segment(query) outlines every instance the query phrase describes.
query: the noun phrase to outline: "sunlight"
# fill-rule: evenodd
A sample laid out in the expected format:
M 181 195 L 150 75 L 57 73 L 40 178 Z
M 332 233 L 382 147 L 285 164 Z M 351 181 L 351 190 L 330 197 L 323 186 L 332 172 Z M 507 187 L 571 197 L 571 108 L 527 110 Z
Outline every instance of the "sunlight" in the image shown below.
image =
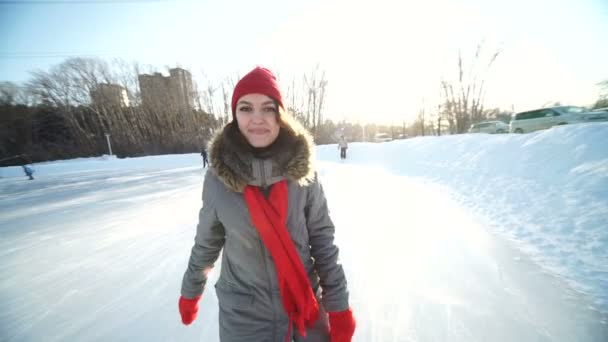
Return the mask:
M 492 82 L 493 91 L 488 97 L 488 103 L 495 103 L 503 108 L 512 108 L 516 111 L 523 111 L 559 102 L 563 104 L 578 104 L 585 105 L 593 102 L 596 97 L 596 92 L 593 85 L 582 81 L 579 76 L 573 74 L 563 60 L 541 45 L 528 39 L 527 38 L 505 48 L 509 51 L 507 58 L 498 60 Z M 525 82 L 519 77 L 513 77 L 513 75 L 525 75 Z
M 331 85 L 325 108 L 330 118 L 386 123 L 412 122 L 423 107 L 429 113 L 435 112 L 439 101 L 441 79 L 457 81 L 457 52 L 462 51 L 466 68 L 472 61 L 476 46 L 483 41 L 486 58 L 498 49 L 503 50 L 492 69 L 477 76 L 486 78 L 486 107 L 510 109 L 514 106 L 522 110 L 560 100 L 570 103 L 588 104 L 596 97 L 595 80 L 587 79 L 573 72 L 572 66 L 561 56 L 555 54 L 555 47 L 543 45 L 543 39 L 553 38 L 540 34 L 529 35 L 523 28 L 495 24 L 505 22 L 504 13 L 518 13 L 523 10 L 526 20 L 532 22 L 532 13 L 527 13 L 522 5 L 503 8 L 503 12 L 484 7 L 474 1 L 467 1 L 459 5 L 443 0 L 428 2 L 407 2 L 381 1 L 374 4 L 336 0 L 311 6 L 300 12 L 269 35 L 267 40 L 259 40 L 259 59 L 277 66 L 287 80 L 303 75 L 319 62 Z M 481 71 L 487 60 L 480 60 L 478 67 Z
M 366 3 L 336 1 L 305 11 L 275 32 L 267 43 L 261 45 L 269 59 L 277 65 L 280 70 L 293 70 L 299 73 L 308 72 L 306 66 L 313 67 L 318 61 L 326 72 L 331 85 L 331 92 L 326 108 L 334 116 L 360 117 L 363 122 L 383 122 L 411 120 L 420 108 L 423 98 L 438 91 L 437 64 L 443 59 L 441 51 L 445 48 L 438 41 L 445 41 L 440 28 L 424 19 L 426 15 L 432 14 L 441 23 L 448 19 L 447 14 L 437 13 L 431 3 L 408 4 L 389 2 L 376 3 L 373 7 Z M 348 7 L 348 17 L 343 14 Z M 392 104 L 398 100 L 399 106 Z M 307 24 L 314 21 L 313 27 Z

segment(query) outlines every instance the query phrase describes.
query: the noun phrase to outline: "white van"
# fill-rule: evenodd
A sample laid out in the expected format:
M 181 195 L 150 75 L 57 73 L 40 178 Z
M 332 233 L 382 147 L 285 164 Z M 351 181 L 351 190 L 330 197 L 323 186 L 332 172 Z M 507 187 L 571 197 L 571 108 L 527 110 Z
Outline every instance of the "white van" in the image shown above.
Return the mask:
M 570 106 L 562 106 L 558 107 L 555 107 L 539 109 L 525 112 L 518 113 L 513 115 L 509 127 L 509 132 L 514 133 L 525 133 L 543 129 L 546 129 L 556 125 L 562 125 L 580 122 L 583 120 L 580 114 L 587 112 L 586 108 Z
M 374 141 L 377 142 L 387 142 L 392 141 L 392 139 L 389 134 L 385 133 L 377 133 L 374 138 Z
M 505 133 L 509 131 L 509 125 L 501 121 L 483 121 L 485 122 L 480 122 L 472 124 L 468 131 L 470 133 L 488 133 L 492 134 L 497 133 Z

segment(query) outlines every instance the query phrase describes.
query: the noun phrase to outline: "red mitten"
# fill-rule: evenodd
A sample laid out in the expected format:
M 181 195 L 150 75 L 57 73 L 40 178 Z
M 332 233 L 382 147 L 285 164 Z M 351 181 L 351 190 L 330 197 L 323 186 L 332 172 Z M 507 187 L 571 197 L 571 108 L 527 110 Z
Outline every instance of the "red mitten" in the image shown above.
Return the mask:
M 199 307 L 199 301 L 202 296 L 198 296 L 192 299 L 190 299 L 180 296 L 179 302 L 178 304 L 181 317 L 183 324 L 188 325 L 192 323 L 196 318 L 198 313 Z
M 337 312 L 329 312 L 330 338 L 331 342 L 351 342 L 352 337 L 354 333 L 356 325 L 356 322 L 354 318 L 352 308 L 346 309 L 348 310 Z

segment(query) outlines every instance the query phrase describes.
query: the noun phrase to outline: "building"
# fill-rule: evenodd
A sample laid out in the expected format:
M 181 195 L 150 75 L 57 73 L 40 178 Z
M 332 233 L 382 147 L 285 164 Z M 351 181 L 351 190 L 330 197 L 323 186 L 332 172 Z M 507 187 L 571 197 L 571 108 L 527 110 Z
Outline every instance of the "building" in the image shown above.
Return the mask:
M 123 87 L 116 84 L 112 84 L 102 83 L 98 84 L 96 88 L 90 92 L 91 99 L 94 106 L 103 107 L 123 108 L 130 106 L 127 90 Z
M 155 73 L 151 75 L 144 74 L 138 75 L 139 84 L 143 106 L 155 110 L 176 110 L 180 112 L 188 111 L 194 109 L 194 90 L 191 73 L 189 71 L 179 68 L 174 68 L 169 70 L 169 76 L 164 76 L 160 73 Z

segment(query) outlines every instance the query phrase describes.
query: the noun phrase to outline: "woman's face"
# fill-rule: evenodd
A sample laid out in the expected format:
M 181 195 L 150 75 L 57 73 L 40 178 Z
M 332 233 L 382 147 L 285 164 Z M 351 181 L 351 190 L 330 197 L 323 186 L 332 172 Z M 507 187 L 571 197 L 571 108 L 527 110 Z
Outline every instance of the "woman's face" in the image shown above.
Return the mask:
M 236 117 L 239 130 L 245 137 L 251 146 L 257 148 L 261 148 L 269 146 L 275 141 L 278 136 L 280 128 L 278 120 L 278 108 L 273 99 L 265 95 L 259 94 L 247 94 L 239 99 L 236 106 Z

